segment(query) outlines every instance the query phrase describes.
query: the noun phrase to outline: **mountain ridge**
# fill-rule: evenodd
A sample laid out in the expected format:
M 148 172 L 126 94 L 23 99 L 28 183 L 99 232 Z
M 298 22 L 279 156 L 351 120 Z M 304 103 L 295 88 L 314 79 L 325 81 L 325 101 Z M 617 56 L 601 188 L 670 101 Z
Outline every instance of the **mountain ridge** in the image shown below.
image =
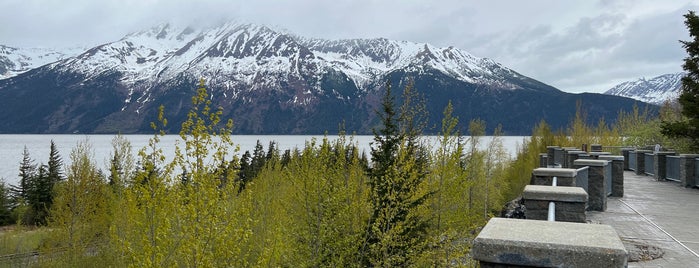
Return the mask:
M 589 101 L 591 120 L 617 113 L 619 109 L 629 109 L 633 101 L 625 99 L 598 101 L 599 96 L 567 93 L 516 72 L 490 59 L 480 58 L 453 47 L 438 48 L 428 44 L 389 40 L 384 38 L 331 40 L 306 38 L 260 25 L 231 22 L 214 27 L 200 29 L 164 24 L 127 35 L 119 40 L 91 48 L 75 56 L 56 61 L 0 81 L 0 133 L 147 133 L 159 106 L 164 105 L 170 122 L 182 122 L 198 80 L 205 77 L 214 105 L 224 109 L 237 123 L 236 134 L 321 134 L 327 131 L 335 131 L 342 122 L 350 133 L 368 134 L 379 122 L 375 115 L 387 80 L 402 88 L 411 79 L 428 104 L 431 125 L 436 125 L 449 99 L 455 103 L 455 114 L 465 120 L 480 118 L 487 121 L 491 130 L 500 123 L 506 133 L 525 134 L 543 118 L 557 127 L 564 125 L 574 112 L 577 100 Z M 39 106 L 26 106 L 33 102 Z
M 633 98 L 637 100 L 654 104 L 660 105 L 667 101 L 675 101 L 681 92 L 681 78 L 686 75 L 683 71 L 678 73 L 665 74 L 648 79 L 644 78 L 640 78 L 636 80 L 623 82 L 615 86 L 604 92 L 604 94 L 611 95 Z

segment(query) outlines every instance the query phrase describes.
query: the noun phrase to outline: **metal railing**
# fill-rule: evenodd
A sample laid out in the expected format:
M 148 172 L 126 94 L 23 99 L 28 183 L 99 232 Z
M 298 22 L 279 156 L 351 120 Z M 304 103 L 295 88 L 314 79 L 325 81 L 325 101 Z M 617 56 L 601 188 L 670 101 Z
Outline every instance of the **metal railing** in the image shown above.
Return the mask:
M 586 166 L 578 169 L 575 178 L 576 186 L 579 187 L 583 188 L 587 193 L 588 191 L 588 182 L 589 168 L 590 167 Z
M 610 160 L 607 166 L 605 166 L 605 175 L 604 173 L 605 179 L 605 188 L 607 196 L 610 196 L 612 193 L 612 182 L 613 170 L 612 163 Z
M 680 156 L 666 156 L 666 179 L 674 181 L 681 181 L 680 172 Z
M 555 221 L 555 202 L 551 201 L 549 203 L 548 211 L 548 215 L 547 220 L 550 221 Z M 557 186 L 557 178 L 555 175 L 552 179 L 552 186 Z
M 628 161 L 629 162 L 628 165 L 630 170 L 636 171 L 637 167 L 637 161 L 636 156 L 637 158 L 637 154 L 635 151 L 631 151 L 629 152 Z
M 654 154 L 650 153 L 645 153 L 644 160 L 644 173 L 648 175 L 654 175 L 655 170 L 654 165 Z

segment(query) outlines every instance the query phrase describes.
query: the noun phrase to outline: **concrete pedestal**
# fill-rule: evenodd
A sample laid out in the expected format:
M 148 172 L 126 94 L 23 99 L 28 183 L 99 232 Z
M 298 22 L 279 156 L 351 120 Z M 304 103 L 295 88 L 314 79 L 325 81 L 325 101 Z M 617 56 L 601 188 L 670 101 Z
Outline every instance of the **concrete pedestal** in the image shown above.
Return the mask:
M 623 169 L 626 170 L 630 170 L 629 165 L 629 152 L 635 150 L 632 148 L 623 148 L 622 147 L 621 152 L 624 158 L 624 164 Z
M 618 235 L 612 227 L 608 225 L 541 221 L 498 218 L 492 218 L 486 225 L 475 239 L 471 251 L 472 257 L 480 262 L 480 267 L 627 267 L 627 252 Z
M 548 154 L 546 153 L 540 153 L 539 156 L 539 167 L 548 167 Z
M 680 154 L 680 173 L 679 171 L 680 177 L 681 185 L 688 188 L 695 187 L 696 185 L 696 176 L 695 172 L 696 164 L 696 158 L 699 158 L 699 154 Z
M 576 168 L 580 168 L 588 166 L 588 197 L 589 195 L 588 204 L 588 209 L 596 211 L 605 211 L 607 207 L 607 184 L 612 182 L 607 180 L 605 174 L 607 174 L 607 168 L 609 168 L 609 161 L 605 160 L 594 160 L 580 159 L 575 161 Z
M 578 159 L 579 159 L 579 156 L 583 154 L 586 154 L 586 152 L 578 150 L 574 150 L 570 151 L 567 151 L 566 154 L 566 162 L 564 166 L 562 167 L 567 168 L 573 168 L 573 162 Z
M 563 147 L 563 160 L 561 164 L 563 168 L 570 168 L 572 167 L 568 165 L 569 161 L 569 152 L 581 152 L 581 150 L 575 147 Z
M 524 189 L 522 196 L 526 210 L 525 215 L 527 219 L 538 220 L 547 220 L 548 216 L 549 205 L 550 201 L 555 203 L 555 221 L 568 222 L 586 222 L 585 212 L 588 199 L 588 195 L 581 187 L 552 186 L 536 185 L 527 185 Z
M 556 146 L 547 146 L 547 166 L 553 166 L 555 163 L 555 151 L 558 149 L 560 149 L 560 147 Z
M 612 191 L 611 196 L 616 197 L 623 197 L 624 189 L 624 174 L 623 170 L 624 162 L 624 156 L 608 155 L 600 155 L 598 160 L 606 160 L 611 161 L 612 175 Z
M 602 149 L 602 145 L 598 144 L 592 144 L 590 147 L 590 151 L 593 152 L 602 152 L 603 148 Z
M 575 177 L 577 174 L 577 169 L 561 168 L 537 168 L 532 171 L 532 178 L 530 182 L 531 185 L 545 185 L 549 186 L 552 185 L 552 178 L 557 176 L 557 186 L 575 186 Z
M 654 151 L 648 150 L 636 150 L 636 169 L 635 171 L 636 175 L 645 175 L 645 154 L 647 153 L 651 153 Z

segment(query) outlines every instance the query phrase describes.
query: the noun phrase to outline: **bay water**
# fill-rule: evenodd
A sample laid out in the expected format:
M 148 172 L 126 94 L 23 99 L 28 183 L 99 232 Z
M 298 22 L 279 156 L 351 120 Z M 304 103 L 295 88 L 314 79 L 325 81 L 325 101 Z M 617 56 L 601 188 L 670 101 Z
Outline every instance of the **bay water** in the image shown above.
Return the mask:
M 8 184 L 16 185 L 18 181 L 19 165 L 22 159 L 23 151 L 25 147 L 36 164 L 47 163 L 50 149 L 50 143 L 53 139 L 65 166 L 70 164 L 70 153 L 77 143 L 86 140 L 90 143 L 94 152 L 94 159 L 99 168 L 106 172 L 108 170 L 110 158 L 113 151 L 111 142 L 116 135 L 50 135 L 6 134 L 0 136 L 0 178 Z M 253 151 L 259 139 L 266 151 L 271 140 L 276 142 L 277 148 L 282 152 L 287 149 L 303 148 L 305 144 L 313 139 L 320 141 L 325 137 L 321 135 L 233 135 L 233 142 L 241 148 L 236 154 L 241 155 L 246 151 Z M 168 161 L 174 156 L 175 146 L 180 139 L 179 135 L 167 135 L 162 137 L 159 146 L 163 149 Z M 517 150 L 528 137 L 518 136 L 503 136 L 501 141 L 512 158 Z M 147 145 L 152 135 L 124 135 L 130 142 L 133 148 L 134 158 L 140 149 Z M 361 150 L 369 156 L 371 146 L 374 136 L 370 135 L 350 136 Z M 425 141 L 435 149 L 438 137 L 434 136 L 426 136 Z M 492 137 L 483 137 L 480 143 L 481 148 L 484 149 L 492 139 Z M 337 136 L 327 136 L 332 140 L 337 139 Z

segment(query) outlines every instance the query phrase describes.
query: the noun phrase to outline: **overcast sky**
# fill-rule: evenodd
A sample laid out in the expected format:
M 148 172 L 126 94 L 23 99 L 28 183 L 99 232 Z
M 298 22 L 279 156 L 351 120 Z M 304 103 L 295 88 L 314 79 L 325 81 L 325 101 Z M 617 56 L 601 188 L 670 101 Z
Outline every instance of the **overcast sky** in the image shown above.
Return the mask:
M 230 19 L 234 19 L 284 28 L 302 36 L 334 39 L 383 37 L 391 39 L 430 43 L 440 47 L 453 46 L 467 51 L 476 56 L 490 58 L 523 74 L 569 92 L 601 92 L 620 82 L 681 71 L 682 60 L 686 54 L 678 40 L 688 40 L 688 36 L 682 15 L 689 10 L 699 10 L 699 1 L 617 0 L 602 1 L 584 0 L 484 0 L 394 0 L 390 1 L 368 0 L 190 0 L 1 0 L 0 5 L 0 44 L 13 46 L 52 47 L 95 45 L 118 40 L 126 34 L 144 29 L 167 21 L 181 23 L 211 24 Z

